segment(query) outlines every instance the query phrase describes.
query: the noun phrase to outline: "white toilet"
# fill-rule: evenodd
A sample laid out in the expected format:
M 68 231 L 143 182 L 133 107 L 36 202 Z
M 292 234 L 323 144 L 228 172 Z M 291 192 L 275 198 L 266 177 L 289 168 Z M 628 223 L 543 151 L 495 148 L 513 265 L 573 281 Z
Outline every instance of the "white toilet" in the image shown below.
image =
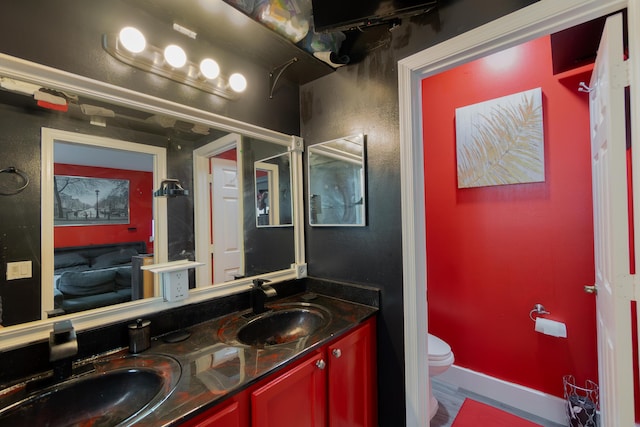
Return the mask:
M 430 420 L 434 417 L 438 408 L 438 403 L 433 394 L 431 386 L 431 377 L 437 375 L 444 373 L 454 362 L 454 355 L 449 345 L 441 339 L 428 333 L 428 356 L 429 378 L 429 386 L 430 402 L 429 406 L 430 416 Z

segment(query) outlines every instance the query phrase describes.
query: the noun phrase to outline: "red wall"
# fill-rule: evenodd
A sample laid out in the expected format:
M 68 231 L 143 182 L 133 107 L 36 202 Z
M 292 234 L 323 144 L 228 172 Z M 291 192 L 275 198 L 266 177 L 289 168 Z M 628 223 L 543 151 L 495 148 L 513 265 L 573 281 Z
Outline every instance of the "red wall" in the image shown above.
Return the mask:
M 54 247 L 63 247 L 135 241 L 146 241 L 149 253 L 153 253 L 153 245 L 149 240 L 152 233 L 152 227 L 151 223 L 153 216 L 152 202 L 153 184 L 153 172 L 147 172 L 95 167 L 91 167 L 56 163 L 54 167 L 54 174 L 61 175 L 121 179 L 128 179 L 130 183 L 129 191 L 130 195 L 130 224 L 124 224 L 87 226 L 60 226 L 54 228 Z
M 424 123 L 429 331 L 450 343 L 459 366 L 559 396 L 563 394 L 562 375 L 573 374 L 581 386 L 587 378 L 597 382 L 597 352 L 594 296 L 583 293 L 583 286 L 594 283 L 594 266 L 588 98 L 576 90 L 579 80 L 589 80 L 589 73 L 563 79 L 552 75 L 550 37 L 544 37 L 507 51 L 478 60 L 423 80 L 423 116 Z M 456 170 L 455 109 L 460 107 L 538 87 L 542 87 L 545 155 L 545 182 L 457 190 Z M 541 303 L 552 313 L 545 317 L 567 323 L 568 339 L 557 338 L 536 333 L 528 314 L 536 303 Z M 517 58 L 511 65 L 504 62 L 509 56 Z

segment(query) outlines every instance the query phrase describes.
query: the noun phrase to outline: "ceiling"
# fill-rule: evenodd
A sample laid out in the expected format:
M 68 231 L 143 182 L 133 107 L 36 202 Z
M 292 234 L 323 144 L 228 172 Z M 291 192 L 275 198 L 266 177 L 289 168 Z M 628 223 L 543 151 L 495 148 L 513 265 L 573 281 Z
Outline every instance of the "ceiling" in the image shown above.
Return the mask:
M 249 17 L 239 10 L 220 0 L 212 1 L 198 0 L 122 0 L 127 4 L 144 11 L 158 20 L 167 24 L 168 29 L 175 23 L 197 32 L 197 39 L 228 52 L 231 52 L 270 71 L 275 69 L 290 61 L 294 56 L 298 62 L 282 77 L 299 84 L 304 84 L 334 71 L 331 67 L 296 46 L 292 42 Z
M 153 163 L 154 157 L 148 154 L 97 147 L 61 142 L 56 142 L 54 146 L 54 163 L 89 166 L 94 167 L 115 168 L 125 170 L 153 172 Z
M 250 18 L 240 11 L 222 1 L 188 0 L 123 0 L 127 3 L 142 10 L 169 25 L 177 23 L 197 32 L 198 38 L 228 51 L 234 52 L 269 69 L 273 69 L 289 61 L 293 55 L 306 54 L 298 49 L 292 51 L 293 43 Z M 551 37 L 554 70 L 554 75 L 589 63 L 594 61 L 606 16 L 554 34 Z M 381 38 L 385 39 L 389 38 L 389 27 L 382 25 L 369 28 L 365 34 L 355 34 L 356 38 L 348 36 L 347 40 L 343 45 L 343 50 L 351 50 L 343 53 L 352 56 L 352 63 L 362 59 L 371 45 L 376 46 Z M 298 64 L 297 68 L 303 67 L 291 80 L 301 84 L 313 80 L 327 73 L 326 69 L 319 72 Z M 311 57 L 312 62 L 317 62 Z
M 287 58 L 291 51 L 292 43 L 280 36 L 271 37 L 273 32 L 260 24 L 256 27 L 256 23 L 241 12 L 221 1 L 209 2 L 201 0 L 124 0 L 167 23 L 178 22 L 196 31 L 199 37 L 209 41 L 214 40 L 217 45 L 244 55 L 263 64 L 277 64 Z M 606 17 L 594 20 L 551 35 L 553 70 L 556 74 L 588 64 L 594 61 Z M 107 119 L 109 126 L 114 126 L 167 136 L 178 134 L 182 138 L 195 141 L 201 139 L 203 135 L 198 132 L 193 132 L 193 124 L 174 121 L 168 124 L 163 119 L 144 112 L 85 100 L 84 102 L 114 111 L 115 117 Z M 118 152 L 86 152 L 61 144 L 60 150 L 56 149 L 56 162 L 107 167 L 115 165 L 123 169 L 142 170 L 152 170 L 152 165 L 147 163 L 148 159 L 134 159 L 130 155 L 121 157 Z M 32 98 L 0 90 L 0 103 L 30 109 L 37 108 Z M 77 120 L 90 121 L 90 117 L 82 113 L 80 106 L 83 101 L 79 99 L 78 103 L 70 103 L 67 115 Z M 256 38 L 256 32 L 268 31 L 271 40 L 267 47 Z M 313 75 L 307 75 L 305 79 L 313 78 Z

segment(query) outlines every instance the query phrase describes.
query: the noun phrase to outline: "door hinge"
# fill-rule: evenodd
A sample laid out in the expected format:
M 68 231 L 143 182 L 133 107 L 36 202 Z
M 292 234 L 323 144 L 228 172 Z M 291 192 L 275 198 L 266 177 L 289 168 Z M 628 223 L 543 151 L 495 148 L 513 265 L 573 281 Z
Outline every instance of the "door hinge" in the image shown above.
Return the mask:
M 630 71 L 629 60 L 624 60 L 621 64 L 619 70 L 618 69 L 619 77 L 619 83 L 620 83 L 622 87 L 629 87 L 630 85 Z

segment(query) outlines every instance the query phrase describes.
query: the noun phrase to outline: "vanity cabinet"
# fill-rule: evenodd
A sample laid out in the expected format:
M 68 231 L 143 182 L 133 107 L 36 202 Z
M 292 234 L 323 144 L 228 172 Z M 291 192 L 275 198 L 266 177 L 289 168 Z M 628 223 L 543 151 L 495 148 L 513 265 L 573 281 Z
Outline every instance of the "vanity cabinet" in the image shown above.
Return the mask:
M 352 331 L 317 350 L 284 371 L 267 378 L 253 387 L 241 392 L 184 425 L 191 427 L 296 427 L 302 426 L 317 427 L 373 427 L 377 425 L 376 337 L 375 318 L 371 318 Z
M 352 332 L 332 343 L 327 348 L 328 371 L 329 421 L 329 427 L 370 427 L 377 426 L 377 376 L 375 318 L 372 318 Z
M 251 400 L 252 416 L 252 427 L 297 427 L 302 426 L 325 427 L 373 427 L 377 425 L 377 400 L 375 318 L 371 318 L 348 334 L 328 344 L 310 358 L 252 392 Z
M 242 392 L 233 396 L 224 402 L 216 406 L 202 414 L 180 425 L 186 427 L 249 427 L 249 404 L 246 392 Z
M 306 426 L 315 427 L 326 426 L 327 415 L 326 410 L 327 389 L 325 352 L 323 349 L 310 358 L 284 373 L 251 393 L 252 427 L 293 427 Z

